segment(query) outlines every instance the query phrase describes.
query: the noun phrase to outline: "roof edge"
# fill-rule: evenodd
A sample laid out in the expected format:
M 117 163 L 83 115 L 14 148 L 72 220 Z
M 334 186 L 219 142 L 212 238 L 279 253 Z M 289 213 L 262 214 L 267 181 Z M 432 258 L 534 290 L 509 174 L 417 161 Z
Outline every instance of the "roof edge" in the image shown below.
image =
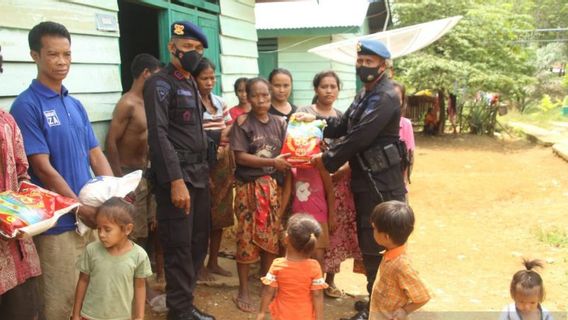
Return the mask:
M 335 26 L 333 27 L 320 27 L 298 28 L 276 29 L 257 29 L 257 36 L 260 38 L 278 37 L 285 36 L 303 36 L 326 35 L 344 33 L 358 33 L 362 30 L 360 26 Z

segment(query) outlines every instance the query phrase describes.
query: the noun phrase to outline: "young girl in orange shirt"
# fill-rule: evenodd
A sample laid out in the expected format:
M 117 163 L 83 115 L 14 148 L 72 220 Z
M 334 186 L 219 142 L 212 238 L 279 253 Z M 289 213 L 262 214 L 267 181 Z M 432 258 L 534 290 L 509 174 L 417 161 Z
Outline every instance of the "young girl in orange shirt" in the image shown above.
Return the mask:
M 263 289 L 260 310 L 256 320 L 265 319 L 266 312 L 269 308 L 272 320 L 291 320 L 304 319 L 323 320 L 323 291 L 327 286 L 324 280 L 319 263 L 315 260 L 309 258 L 314 250 L 318 238 L 322 231 L 320 225 L 312 216 L 305 214 L 295 214 L 289 219 L 285 240 L 287 248 L 285 257 L 275 259 L 266 275 L 261 281 L 266 285 Z

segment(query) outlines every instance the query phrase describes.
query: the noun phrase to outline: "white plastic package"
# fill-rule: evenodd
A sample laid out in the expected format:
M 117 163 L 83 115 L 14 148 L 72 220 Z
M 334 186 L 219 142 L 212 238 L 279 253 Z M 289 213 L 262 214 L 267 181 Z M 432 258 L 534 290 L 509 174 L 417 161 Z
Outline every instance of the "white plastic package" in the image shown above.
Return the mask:
M 135 191 L 139 184 L 143 174 L 142 170 L 137 170 L 121 177 L 103 176 L 98 176 L 90 180 L 84 185 L 79 194 L 79 199 L 82 204 L 94 207 L 98 207 L 112 197 L 124 197 L 129 193 Z M 83 223 L 77 215 L 77 231 L 80 235 L 84 235 L 90 228 Z

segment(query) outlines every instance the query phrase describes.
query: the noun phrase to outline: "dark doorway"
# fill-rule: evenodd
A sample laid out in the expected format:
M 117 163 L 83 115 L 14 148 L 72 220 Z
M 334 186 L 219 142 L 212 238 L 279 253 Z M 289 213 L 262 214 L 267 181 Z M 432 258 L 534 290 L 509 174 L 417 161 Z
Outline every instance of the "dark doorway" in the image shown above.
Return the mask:
M 154 8 L 123 0 L 118 0 L 119 10 L 118 15 L 120 30 L 120 36 L 121 76 L 123 92 L 129 91 L 133 80 L 130 70 L 130 65 L 133 59 L 137 54 L 144 53 L 148 53 L 159 59 L 160 55 L 159 40 L 159 28 L 158 17 L 159 9 Z

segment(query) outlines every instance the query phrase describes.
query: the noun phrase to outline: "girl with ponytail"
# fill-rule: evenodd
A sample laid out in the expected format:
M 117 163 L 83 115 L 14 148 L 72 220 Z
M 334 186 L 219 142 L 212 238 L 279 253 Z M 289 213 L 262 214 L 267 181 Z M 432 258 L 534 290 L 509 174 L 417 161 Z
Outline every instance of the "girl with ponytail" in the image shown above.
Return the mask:
M 501 315 L 500 320 L 527 320 L 531 319 L 546 320 L 553 320 L 552 316 L 541 304 L 544 299 L 545 294 L 543 281 L 539 273 L 534 270 L 536 268 L 542 268 L 544 264 L 539 260 L 532 260 L 524 259 L 523 262 L 525 269 L 519 271 L 514 274 L 510 286 L 510 294 L 514 302 L 507 306 Z
M 328 288 L 323 278 L 320 266 L 317 260 L 310 259 L 322 230 L 319 224 L 311 215 L 303 214 L 295 214 L 289 219 L 285 237 L 286 249 L 286 256 L 274 260 L 266 276 L 261 279 L 264 285 L 262 295 L 261 304 L 257 319 L 265 319 L 266 312 L 270 309 L 271 319 L 286 320 L 308 319 L 323 320 L 323 289 Z

